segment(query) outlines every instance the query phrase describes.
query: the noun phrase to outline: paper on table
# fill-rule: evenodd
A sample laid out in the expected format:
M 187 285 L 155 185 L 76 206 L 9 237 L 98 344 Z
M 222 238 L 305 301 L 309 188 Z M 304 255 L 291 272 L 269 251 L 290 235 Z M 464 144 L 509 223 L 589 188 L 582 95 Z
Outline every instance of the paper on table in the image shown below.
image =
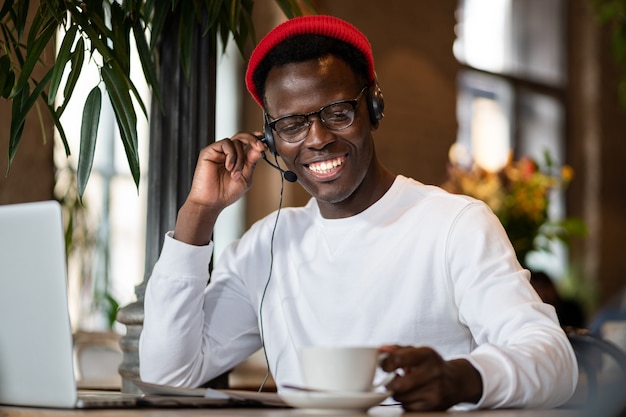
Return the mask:
M 144 394 L 149 395 L 165 395 L 182 396 L 199 397 L 203 397 L 206 391 L 206 388 L 194 388 L 178 387 L 155 384 L 149 383 L 143 381 L 137 380 L 132 381 Z
M 195 399 L 201 404 L 223 405 L 225 406 L 229 405 L 271 406 L 286 407 L 287 405 L 276 393 L 260 392 L 241 390 L 221 390 L 209 388 L 194 388 L 178 387 L 154 384 L 136 380 L 132 382 L 146 395 L 146 398 L 154 399 L 156 397 L 188 397 L 183 401 L 188 404 Z

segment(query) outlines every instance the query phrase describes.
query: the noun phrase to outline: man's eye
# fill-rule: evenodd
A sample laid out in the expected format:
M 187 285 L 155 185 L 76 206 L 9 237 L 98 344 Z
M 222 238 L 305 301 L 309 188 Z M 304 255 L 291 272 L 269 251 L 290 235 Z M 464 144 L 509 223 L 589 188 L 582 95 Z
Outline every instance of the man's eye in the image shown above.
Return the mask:
M 343 121 L 350 118 L 350 109 L 334 109 L 334 110 L 324 115 L 324 118 L 328 121 L 332 121 L 334 122 L 339 121 Z
M 278 130 L 284 133 L 298 132 L 299 131 L 304 127 L 304 125 L 301 121 L 295 120 L 291 121 L 286 121 L 278 126 Z
M 331 115 L 331 119 L 339 120 L 343 120 L 347 118 L 348 118 L 348 116 L 346 112 L 343 112 L 339 113 L 334 113 Z

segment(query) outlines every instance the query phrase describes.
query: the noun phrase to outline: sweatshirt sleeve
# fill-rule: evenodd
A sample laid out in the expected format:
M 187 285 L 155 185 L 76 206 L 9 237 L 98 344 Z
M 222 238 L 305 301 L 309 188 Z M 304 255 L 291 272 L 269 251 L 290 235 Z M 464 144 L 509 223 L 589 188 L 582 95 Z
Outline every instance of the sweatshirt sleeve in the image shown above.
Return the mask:
M 527 271 L 519 267 L 514 251 L 499 221 L 485 205 L 472 203 L 460 215 L 450 233 L 448 254 L 449 278 L 453 285 L 455 301 L 459 308 L 460 319 L 470 328 L 477 347 L 466 357 L 481 374 L 483 382 L 483 395 L 477 406 L 481 408 L 554 407 L 566 402 L 574 392 L 578 378 L 577 361 L 571 345 L 559 323 L 553 307 L 542 302 L 530 284 Z M 466 236 L 472 236 L 470 243 Z
M 144 304 L 144 321 L 139 343 L 140 371 L 141 379 L 148 382 L 170 385 L 196 385 L 201 383 L 200 370 L 198 365 L 188 365 L 198 357 L 201 343 L 203 320 L 202 314 L 203 294 L 209 278 L 208 267 L 212 250 L 212 243 L 205 246 L 193 246 L 174 240 L 170 231 L 166 236 L 160 256 L 147 283 Z

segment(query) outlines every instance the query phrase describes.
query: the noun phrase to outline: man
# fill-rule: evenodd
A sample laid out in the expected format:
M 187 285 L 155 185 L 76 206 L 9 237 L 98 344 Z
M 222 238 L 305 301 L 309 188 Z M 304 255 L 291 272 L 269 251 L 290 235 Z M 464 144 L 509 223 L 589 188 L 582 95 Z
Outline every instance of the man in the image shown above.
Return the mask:
M 241 133 L 208 146 L 201 152 L 188 198 L 179 212 L 174 232 L 169 233 L 146 290 L 144 327 L 140 345 L 141 379 L 162 384 L 197 386 L 229 369 L 263 346 L 276 384 L 302 384 L 297 358 L 298 348 L 308 345 L 375 345 L 388 354 L 381 367 L 386 371 L 403 370 L 386 388 L 407 410 L 446 409 L 457 404 L 478 407 L 553 407 L 568 400 L 577 382 L 576 359 L 551 307 L 543 304 L 528 282 L 528 271 L 522 269 L 500 223 L 484 204 L 390 172 L 376 158 L 373 135 L 382 116 L 382 98 L 376 82 L 371 48 L 365 36 L 349 23 L 326 15 L 292 19 L 277 27 L 260 42 L 250 58 L 246 79 L 249 91 L 265 111 L 265 137 L 263 143 L 257 134 Z M 251 185 L 255 165 L 266 152 L 278 154 L 291 174 L 313 197 L 305 207 L 284 209 L 257 222 L 243 237 L 228 248 L 215 265 L 209 286 L 207 269 L 212 249 L 211 234 L 220 211 L 240 198 Z

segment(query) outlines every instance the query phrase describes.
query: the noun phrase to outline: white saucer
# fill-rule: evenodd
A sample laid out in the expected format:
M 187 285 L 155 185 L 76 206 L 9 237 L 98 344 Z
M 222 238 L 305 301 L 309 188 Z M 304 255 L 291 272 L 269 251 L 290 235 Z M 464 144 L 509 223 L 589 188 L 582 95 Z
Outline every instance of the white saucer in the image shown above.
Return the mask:
M 332 392 L 309 392 L 293 390 L 286 390 L 278 393 L 279 395 L 287 404 L 297 408 L 320 411 L 342 411 L 347 412 L 360 411 L 364 411 L 379 404 L 392 394 L 389 392 L 340 392 L 336 393 Z

